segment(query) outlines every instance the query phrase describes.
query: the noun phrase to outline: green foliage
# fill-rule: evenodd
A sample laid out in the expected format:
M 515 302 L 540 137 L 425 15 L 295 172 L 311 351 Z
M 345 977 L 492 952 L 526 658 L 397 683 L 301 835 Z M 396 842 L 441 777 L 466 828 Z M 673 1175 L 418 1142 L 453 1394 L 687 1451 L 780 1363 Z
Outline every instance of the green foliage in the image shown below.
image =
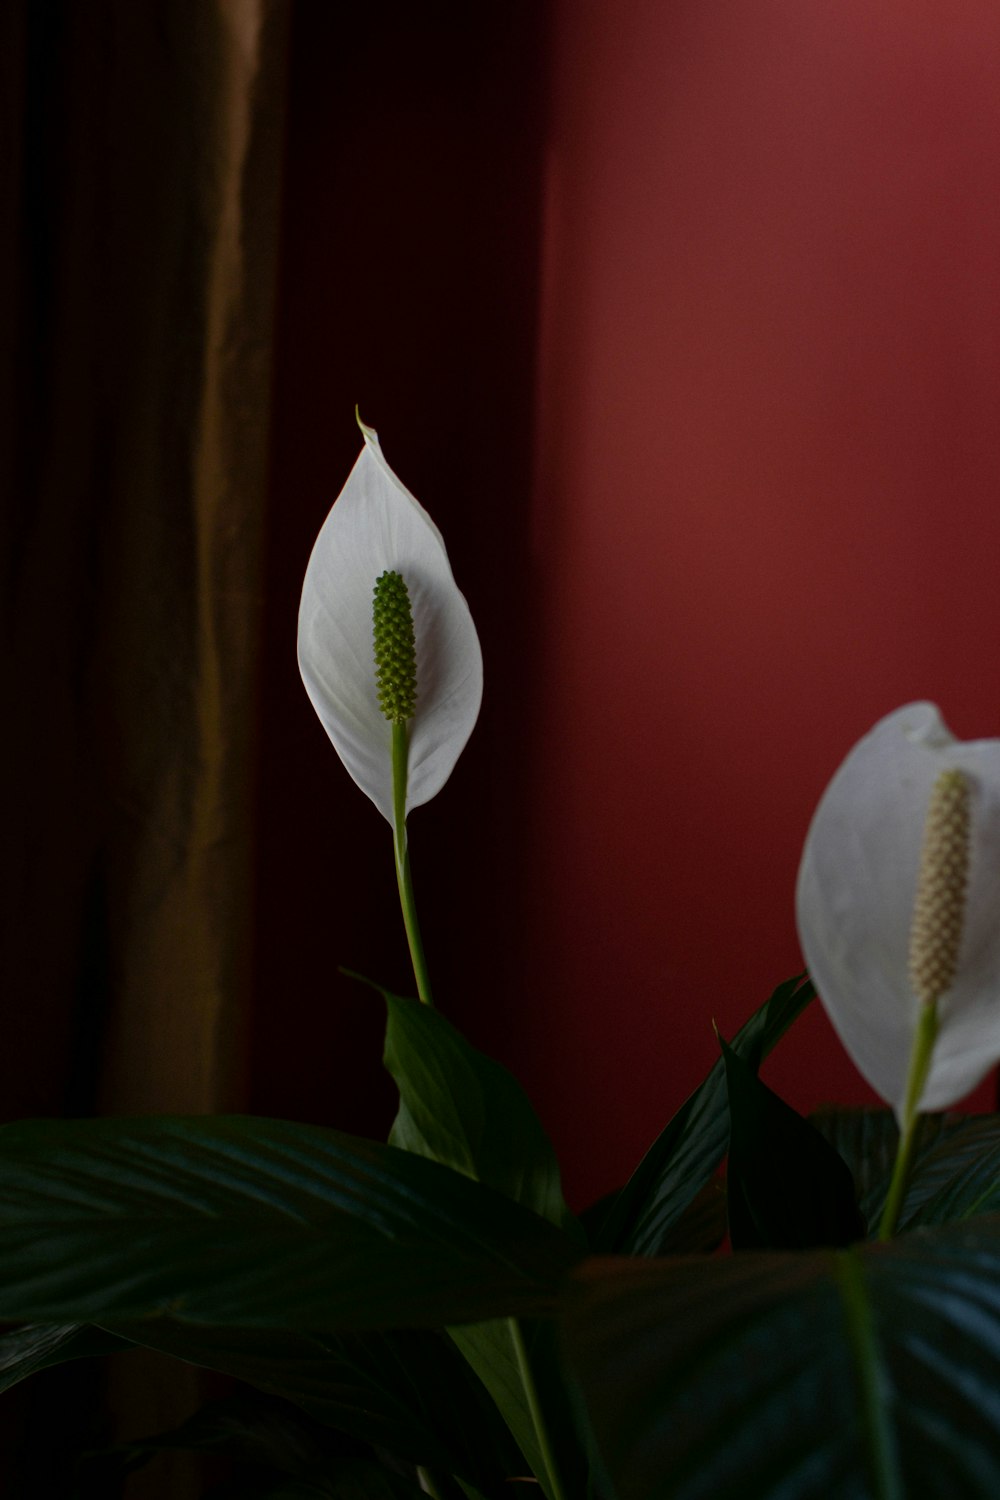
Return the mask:
M 990 1115 L 961 1119 L 953 1117 L 926 1146 L 915 1166 L 909 1190 L 905 1199 L 902 1226 L 904 1230 L 922 1226 L 960 1222 L 1000 1210 L 1000 1116 Z
M 563 1199 L 556 1154 L 521 1086 L 506 1069 L 470 1045 L 450 1022 L 430 1007 L 383 991 L 388 1013 L 384 1060 L 401 1093 L 399 1110 L 390 1135 L 390 1143 L 443 1164 L 493 1188 L 559 1226 L 582 1242 L 582 1233 Z
M 388 1011 L 385 1062 L 400 1091 L 400 1106 L 389 1140 L 491 1186 L 565 1230 L 573 1243 L 582 1244 L 582 1231 L 564 1203 L 556 1155 L 522 1088 L 505 1069 L 469 1045 L 449 1022 L 426 1005 L 384 993 Z M 452 1328 L 452 1340 L 490 1394 L 524 1457 L 519 1469 L 535 1476 L 549 1500 L 556 1500 L 569 1475 L 578 1481 L 584 1465 L 550 1330 L 536 1323 L 524 1328 L 507 1318 Z
M 684 1103 L 651 1147 L 613 1204 L 592 1243 L 596 1251 L 655 1256 L 668 1251 L 672 1227 L 719 1168 L 729 1143 L 729 1112 L 724 1067 L 721 1057 L 696 1091 Z M 799 975 L 783 983 L 741 1029 L 733 1041 L 734 1050 L 756 1069 L 816 994 L 807 977 Z
M 177 1445 L 230 1455 L 236 1478 L 212 1499 L 329 1496 L 342 1500 L 415 1500 L 425 1482 L 441 1500 L 509 1500 L 512 1483 L 531 1479 L 548 1500 L 693 1500 L 729 1494 L 750 1500 L 896 1500 L 921 1492 L 993 1500 L 1000 1478 L 1000 1116 L 923 1120 L 898 1238 L 887 1246 L 863 1242 L 854 1184 L 869 1222 L 877 1222 L 897 1146 L 896 1124 L 888 1110 L 827 1111 L 806 1123 L 756 1078 L 758 1063 L 808 1001 L 811 989 L 797 980 L 778 988 L 667 1127 L 622 1193 L 586 1216 L 595 1254 L 585 1256 L 582 1227 L 565 1206 L 554 1150 L 518 1083 L 428 1007 L 387 995 L 386 1062 L 400 1090 L 400 1107 L 388 1146 L 313 1127 L 242 1118 L 29 1122 L 0 1128 L 0 1319 L 0 1390 L 51 1364 L 142 1345 L 232 1376 L 244 1384 L 228 1405 L 101 1460 L 120 1470 Z M 731 1254 L 718 1254 L 728 1198 Z M 729 1142 L 727 1183 L 718 1177 Z
M 116 1324 L 116 1333 L 144 1345 L 235 1377 L 259 1390 L 291 1402 L 316 1423 L 390 1454 L 397 1460 L 456 1475 L 474 1485 L 487 1486 L 496 1474 L 515 1472 L 520 1456 L 486 1391 L 443 1332 L 435 1330 L 398 1330 L 324 1335 L 206 1327 L 197 1329 L 159 1318 L 139 1324 Z
M 438 1165 L 397 1149 L 314 1127 L 247 1118 L 151 1118 L 25 1122 L 0 1129 L 0 1319 L 77 1323 L 168 1317 L 179 1322 L 306 1331 L 437 1326 L 501 1313 L 525 1315 L 546 1311 L 575 1252 L 566 1237 L 522 1207 Z
M 866 1225 L 858 1208 L 853 1179 L 842 1157 L 809 1122 L 803 1119 L 757 1078 L 755 1070 L 720 1037 L 730 1109 L 731 1137 L 727 1178 L 730 1238 L 734 1249 L 805 1249 L 821 1246 L 844 1246 L 865 1236 Z
M 11 1328 L 0 1335 L 0 1392 L 5 1391 L 29 1376 L 45 1368 L 83 1358 L 99 1357 L 129 1347 L 128 1342 L 102 1329 L 66 1324 L 30 1324 Z
M 618 1500 L 688 1500 L 732 1494 L 752 1500 L 845 1500 L 850 1497 L 890 1500 L 919 1495 L 961 1495 L 964 1500 L 992 1500 L 1000 1491 L 1000 1216 L 902 1237 L 888 1246 L 870 1244 L 845 1250 L 774 1254 L 754 1252 L 707 1260 L 590 1262 L 580 1271 L 574 1293 L 564 1300 L 563 1339 Z

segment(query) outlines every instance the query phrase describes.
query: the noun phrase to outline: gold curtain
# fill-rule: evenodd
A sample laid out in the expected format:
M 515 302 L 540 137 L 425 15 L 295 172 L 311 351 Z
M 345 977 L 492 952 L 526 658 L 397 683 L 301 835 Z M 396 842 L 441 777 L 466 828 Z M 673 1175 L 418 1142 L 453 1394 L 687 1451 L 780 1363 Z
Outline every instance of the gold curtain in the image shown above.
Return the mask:
M 0 331 L 0 480 L 4 497 L 0 530 L 6 719 L 2 737 L 6 868 L 0 1110 L 5 1119 L 21 1114 L 238 1109 L 246 1093 L 244 1027 L 250 919 L 255 678 L 289 0 L 8 0 L 0 20 L 4 134 L 0 202 L 4 225 Z

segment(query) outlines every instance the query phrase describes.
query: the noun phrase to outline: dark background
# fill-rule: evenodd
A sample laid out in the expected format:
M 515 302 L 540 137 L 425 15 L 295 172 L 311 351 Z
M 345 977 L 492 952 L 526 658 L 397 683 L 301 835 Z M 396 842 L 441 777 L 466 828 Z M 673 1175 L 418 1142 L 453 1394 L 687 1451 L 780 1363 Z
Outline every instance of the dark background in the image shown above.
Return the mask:
M 444 531 L 454 572 L 474 611 L 490 682 L 479 726 L 445 793 L 412 817 L 411 841 L 417 896 L 438 1003 L 479 1043 L 511 1054 L 524 985 L 518 872 L 525 832 L 519 797 L 532 747 L 534 605 L 526 565 L 534 436 L 541 186 L 548 35 L 547 5 L 366 7 L 364 24 L 346 29 L 337 8 L 306 4 L 296 11 L 290 75 L 269 514 L 267 524 L 256 911 L 253 1108 L 260 1112 L 347 1123 L 350 1129 L 383 1131 L 391 1119 L 392 1092 L 378 1065 L 384 1016 L 378 996 L 337 973 L 340 963 L 408 993 L 412 984 L 398 909 L 388 826 L 343 773 L 301 689 L 294 662 L 295 617 L 308 550 L 359 449 L 353 404 L 380 434 L 387 457 Z

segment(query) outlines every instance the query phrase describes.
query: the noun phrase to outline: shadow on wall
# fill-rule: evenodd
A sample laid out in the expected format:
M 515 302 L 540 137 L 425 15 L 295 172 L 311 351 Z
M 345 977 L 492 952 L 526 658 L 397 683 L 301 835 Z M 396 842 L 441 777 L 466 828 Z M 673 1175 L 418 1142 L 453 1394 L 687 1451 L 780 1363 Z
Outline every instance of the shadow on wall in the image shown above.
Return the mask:
M 548 7 L 534 1 L 500 6 L 370 4 L 355 10 L 346 26 L 339 7 L 305 3 L 295 9 L 289 98 L 263 663 L 252 1105 L 255 1110 L 381 1134 L 391 1119 L 394 1093 L 380 1066 L 384 1014 L 379 997 L 337 973 L 341 963 L 408 994 L 413 989 L 398 910 L 388 826 L 345 774 L 305 698 L 295 664 L 295 617 L 310 545 L 361 447 L 353 406 L 378 430 L 387 459 L 443 530 L 457 581 L 470 602 L 484 650 L 486 691 L 480 724 L 447 788 L 411 819 L 414 879 L 435 992 L 447 1013 L 477 1042 L 505 1054 L 508 990 L 517 978 L 515 872 L 524 855 L 518 816 L 527 750 L 523 704 L 530 695 L 531 601 L 525 589 L 537 329 L 539 234 Z

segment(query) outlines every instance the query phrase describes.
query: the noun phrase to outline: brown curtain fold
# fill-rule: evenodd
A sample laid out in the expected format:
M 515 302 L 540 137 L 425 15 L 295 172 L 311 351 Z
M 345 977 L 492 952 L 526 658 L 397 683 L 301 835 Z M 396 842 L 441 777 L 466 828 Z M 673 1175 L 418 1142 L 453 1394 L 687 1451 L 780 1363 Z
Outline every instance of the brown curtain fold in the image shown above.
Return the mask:
M 3 224 L 0 567 L 3 617 L 5 846 L 2 1114 L 231 1110 L 244 1102 L 258 628 L 289 0 L 107 0 L 94 4 L 12 0 L 0 20 L 3 86 L 0 197 Z
M 16 140 L 5 220 L 19 229 L 4 314 L 11 334 L 3 461 L 10 506 L 4 525 L 4 603 L 15 714 L 8 828 L 14 850 L 9 957 L 15 965 L 20 1025 L 6 1047 L 12 1068 L 22 1045 L 32 1064 L 7 1093 L 6 1112 L 97 1103 L 107 1110 L 206 1110 L 238 1104 L 243 1092 L 241 1001 L 246 989 L 252 759 L 262 517 L 265 487 L 284 65 L 285 0 L 194 0 L 166 5 L 49 5 L 32 0 L 7 20 Z

